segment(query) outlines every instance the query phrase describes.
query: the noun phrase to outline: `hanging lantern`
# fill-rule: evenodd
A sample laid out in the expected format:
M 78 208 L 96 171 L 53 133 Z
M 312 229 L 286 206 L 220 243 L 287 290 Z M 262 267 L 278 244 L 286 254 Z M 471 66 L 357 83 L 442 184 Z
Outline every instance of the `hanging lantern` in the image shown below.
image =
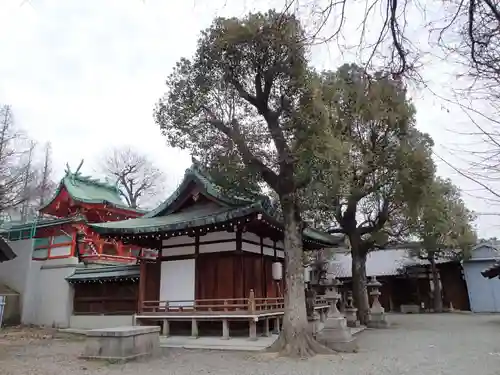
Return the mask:
M 311 268 L 309 267 L 305 267 L 304 270 L 304 281 L 305 283 L 309 283 L 310 282 Z
M 282 279 L 283 275 L 282 263 L 280 262 L 274 262 L 272 265 L 272 276 L 275 281 L 278 281 Z

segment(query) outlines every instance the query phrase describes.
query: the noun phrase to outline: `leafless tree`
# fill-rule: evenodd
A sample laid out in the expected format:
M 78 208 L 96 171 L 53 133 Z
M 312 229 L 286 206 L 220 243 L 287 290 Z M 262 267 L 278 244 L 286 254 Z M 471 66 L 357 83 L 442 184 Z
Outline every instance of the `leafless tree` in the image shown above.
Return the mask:
M 9 106 L 5 105 L 0 107 L 0 214 L 5 217 L 19 216 L 24 203 L 29 199 L 29 188 L 33 180 L 33 175 L 31 171 L 31 157 L 33 149 L 33 145 L 27 139 L 21 131 L 15 127 L 12 110 Z
M 106 177 L 116 182 L 124 199 L 130 207 L 135 208 L 146 205 L 156 196 L 162 192 L 165 179 L 164 173 L 151 162 L 147 156 L 128 146 L 110 150 L 100 164 L 100 171 L 106 175 Z
M 53 193 L 56 187 L 56 184 L 53 179 L 52 158 L 52 146 L 50 142 L 47 142 L 44 147 L 43 152 L 43 162 L 41 170 L 38 174 L 37 183 L 37 194 L 38 202 L 39 206 L 43 206 Z

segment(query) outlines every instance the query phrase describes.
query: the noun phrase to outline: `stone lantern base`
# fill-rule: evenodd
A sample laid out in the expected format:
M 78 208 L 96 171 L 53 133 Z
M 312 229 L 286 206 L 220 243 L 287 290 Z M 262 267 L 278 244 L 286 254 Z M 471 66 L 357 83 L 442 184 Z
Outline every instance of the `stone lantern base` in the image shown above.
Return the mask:
M 358 349 L 358 344 L 356 338 L 353 337 L 348 326 L 345 318 L 341 316 L 339 317 L 331 317 L 326 320 L 323 330 L 317 334 L 316 339 L 322 344 L 333 350 L 340 352 L 356 352 Z
M 355 328 L 360 326 L 360 323 L 357 317 L 357 309 L 355 308 L 346 308 L 345 311 L 345 315 L 347 323 L 347 326 L 350 327 Z
M 389 326 L 385 312 L 381 311 L 383 312 L 370 312 L 369 319 L 367 326 L 367 327 L 372 328 L 388 328 Z

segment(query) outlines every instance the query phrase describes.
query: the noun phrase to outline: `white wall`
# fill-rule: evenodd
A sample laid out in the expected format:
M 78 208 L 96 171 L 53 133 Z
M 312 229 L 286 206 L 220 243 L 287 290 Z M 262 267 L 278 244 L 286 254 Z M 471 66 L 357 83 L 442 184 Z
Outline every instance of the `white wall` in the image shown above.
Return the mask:
M 38 281 L 40 268 L 40 262 L 32 261 L 33 239 L 22 240 L 9 242 L 12 249 L 17 256 L 11 261 L 0 263 L 0 283 L 6 285 L 20 294 L 21 323 L 26 324 L 34 324 L 37 306 Z
M 70 320 L 70 328 L 77 329 L 93 329 L 110 328 L 124 326 L 132 326 L 134 322 L 133 315 L 71 315 Z
M 32 261 L 33 240 L 10 241 L 11 246 L 17 257 L 11 261 L 0 263 L 0 281 L 21 294 L 21 323 L 30 324 L 63 327 L 68 327 L 72 309 L 73 293 L 72 288 L 65 278 L 73 273 L 78 262 L 77 258 L 58 259 L 39 261 Z
M 199 253 L 209 253 L 229 251 L 236 251 L 236 233 L 224 231 L 218 232 L 210 232 L 200 238 Z M 166 257 L 171 256 L 191 255 L 195 253 L 195 238 L 187 236 L 177 236 L 162 241 L 163 246 L 168 246 L 168 248 L 162 249 L 162 256 Z M 260 242 L 260 237 L 255 234 L 248 232 L 242 233 L 242 239 L 254 243 L 242 242 L 242 250 L 248 252 L 259 254 L 261 253 Z M 263 239 L 264 254 L 268 256 L 274 256 L 274 243 L 268 238 Z M 278 249 L 277 258 L 284 258 L 284 252 Z M 232 240 L 228 242 L 225 242 L 204 244 L 203 242 L 222 241 Z M 283 242 L 278 242 L 277 246 L 283 246 Z M 184 245 L 181 247 L 175 247 L 175 245 Z
M 63 328 L 69 327 L 70 323 L 70 316 L 72 315 L 73 293 L 73 287 L 64 279 L 69 275 L 73 274 L 78 263 L 77 258 L 68 258 L 64 259 L 56 259 L 43 261 L 41 266 L 38 280 L 37 307 L 36 315 L 34 324 L 48 326 L 53 326 Z
M 200 238 L 200 244 L 199 253 L 209 253 L 229 251 L 236 251 L 236 233 L 232 232 L 225 232 L 214 232 L 208 233 Z M 225 239 L 225 241 L 232 240 L 229 242 L 225 242 L 209 244 L 203 244 L 203 242 L 214 241 L 220 241 Z
M 162 301 L 179 300 L 195 300 L 195 259 L 185 259 L 187 260 L 163 261 L 161 264 L 160 299 Z
M 212 232 L 200 237 L 200 242 L 199 253 L 209 253 L 227 251 L 236 251 L 236 234 L 231 232 Z M 162 241 L 163 246 L 168 246 L 170 247 L 162 250 L 162 256 L 169 256 L 190 255 L 195 253 L 195 238 L 187 236 L 181 236 L 177 237 L 173 237 Z M 233 240 L 235 241 L 205 244 L 202 242 L 219 241 L 221 240 Z M 181 247 L 171 247 L 169 246 L 184 245 Z M 191 246 L 186 246 L 187 243 Z
M 0 282 L 6 285 L 22 295 L 24 294 L 27 287 L 27 282 L 29 271 L 31 265 L 32 249 L 32 240 L 23 240 L 19 241 L 8 242 L 17 257 L 12 260 L 0 263 Z

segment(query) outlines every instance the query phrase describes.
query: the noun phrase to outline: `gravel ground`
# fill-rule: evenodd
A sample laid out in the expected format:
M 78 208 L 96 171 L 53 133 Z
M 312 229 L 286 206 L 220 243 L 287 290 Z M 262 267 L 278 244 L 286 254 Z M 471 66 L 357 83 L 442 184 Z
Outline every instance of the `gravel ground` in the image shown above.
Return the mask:
M 500 315 L 445 314 L 441 315 L 424 315 L 391 315 L 390 320 L 393 326 L 385 330 L 366 330 L 358 336 L 361 349 L 359 353 L 328 356 L 318 356 L 310 360 L 300 361 L 274 357 L 268 354 L 256 354 L 229 352 L 173 350 L 165 350 L 163 357 L 142 362 L 134 362 L 122 365 L 83 361 L 76 358 L 82 348 L 82 341 L 54 338 L 48 335 L 25 340 L 8 340 L 0 336 L 0 375 L 82 375 L 86 374 L 127 375 L 167 374 L 172 375 L 208 374 L 221 375 L 231 374 L 246 375 L 304 375 L 308 374 L 379 375 L 428 375 L 448 374 L 459 375 L 500 375 Z

